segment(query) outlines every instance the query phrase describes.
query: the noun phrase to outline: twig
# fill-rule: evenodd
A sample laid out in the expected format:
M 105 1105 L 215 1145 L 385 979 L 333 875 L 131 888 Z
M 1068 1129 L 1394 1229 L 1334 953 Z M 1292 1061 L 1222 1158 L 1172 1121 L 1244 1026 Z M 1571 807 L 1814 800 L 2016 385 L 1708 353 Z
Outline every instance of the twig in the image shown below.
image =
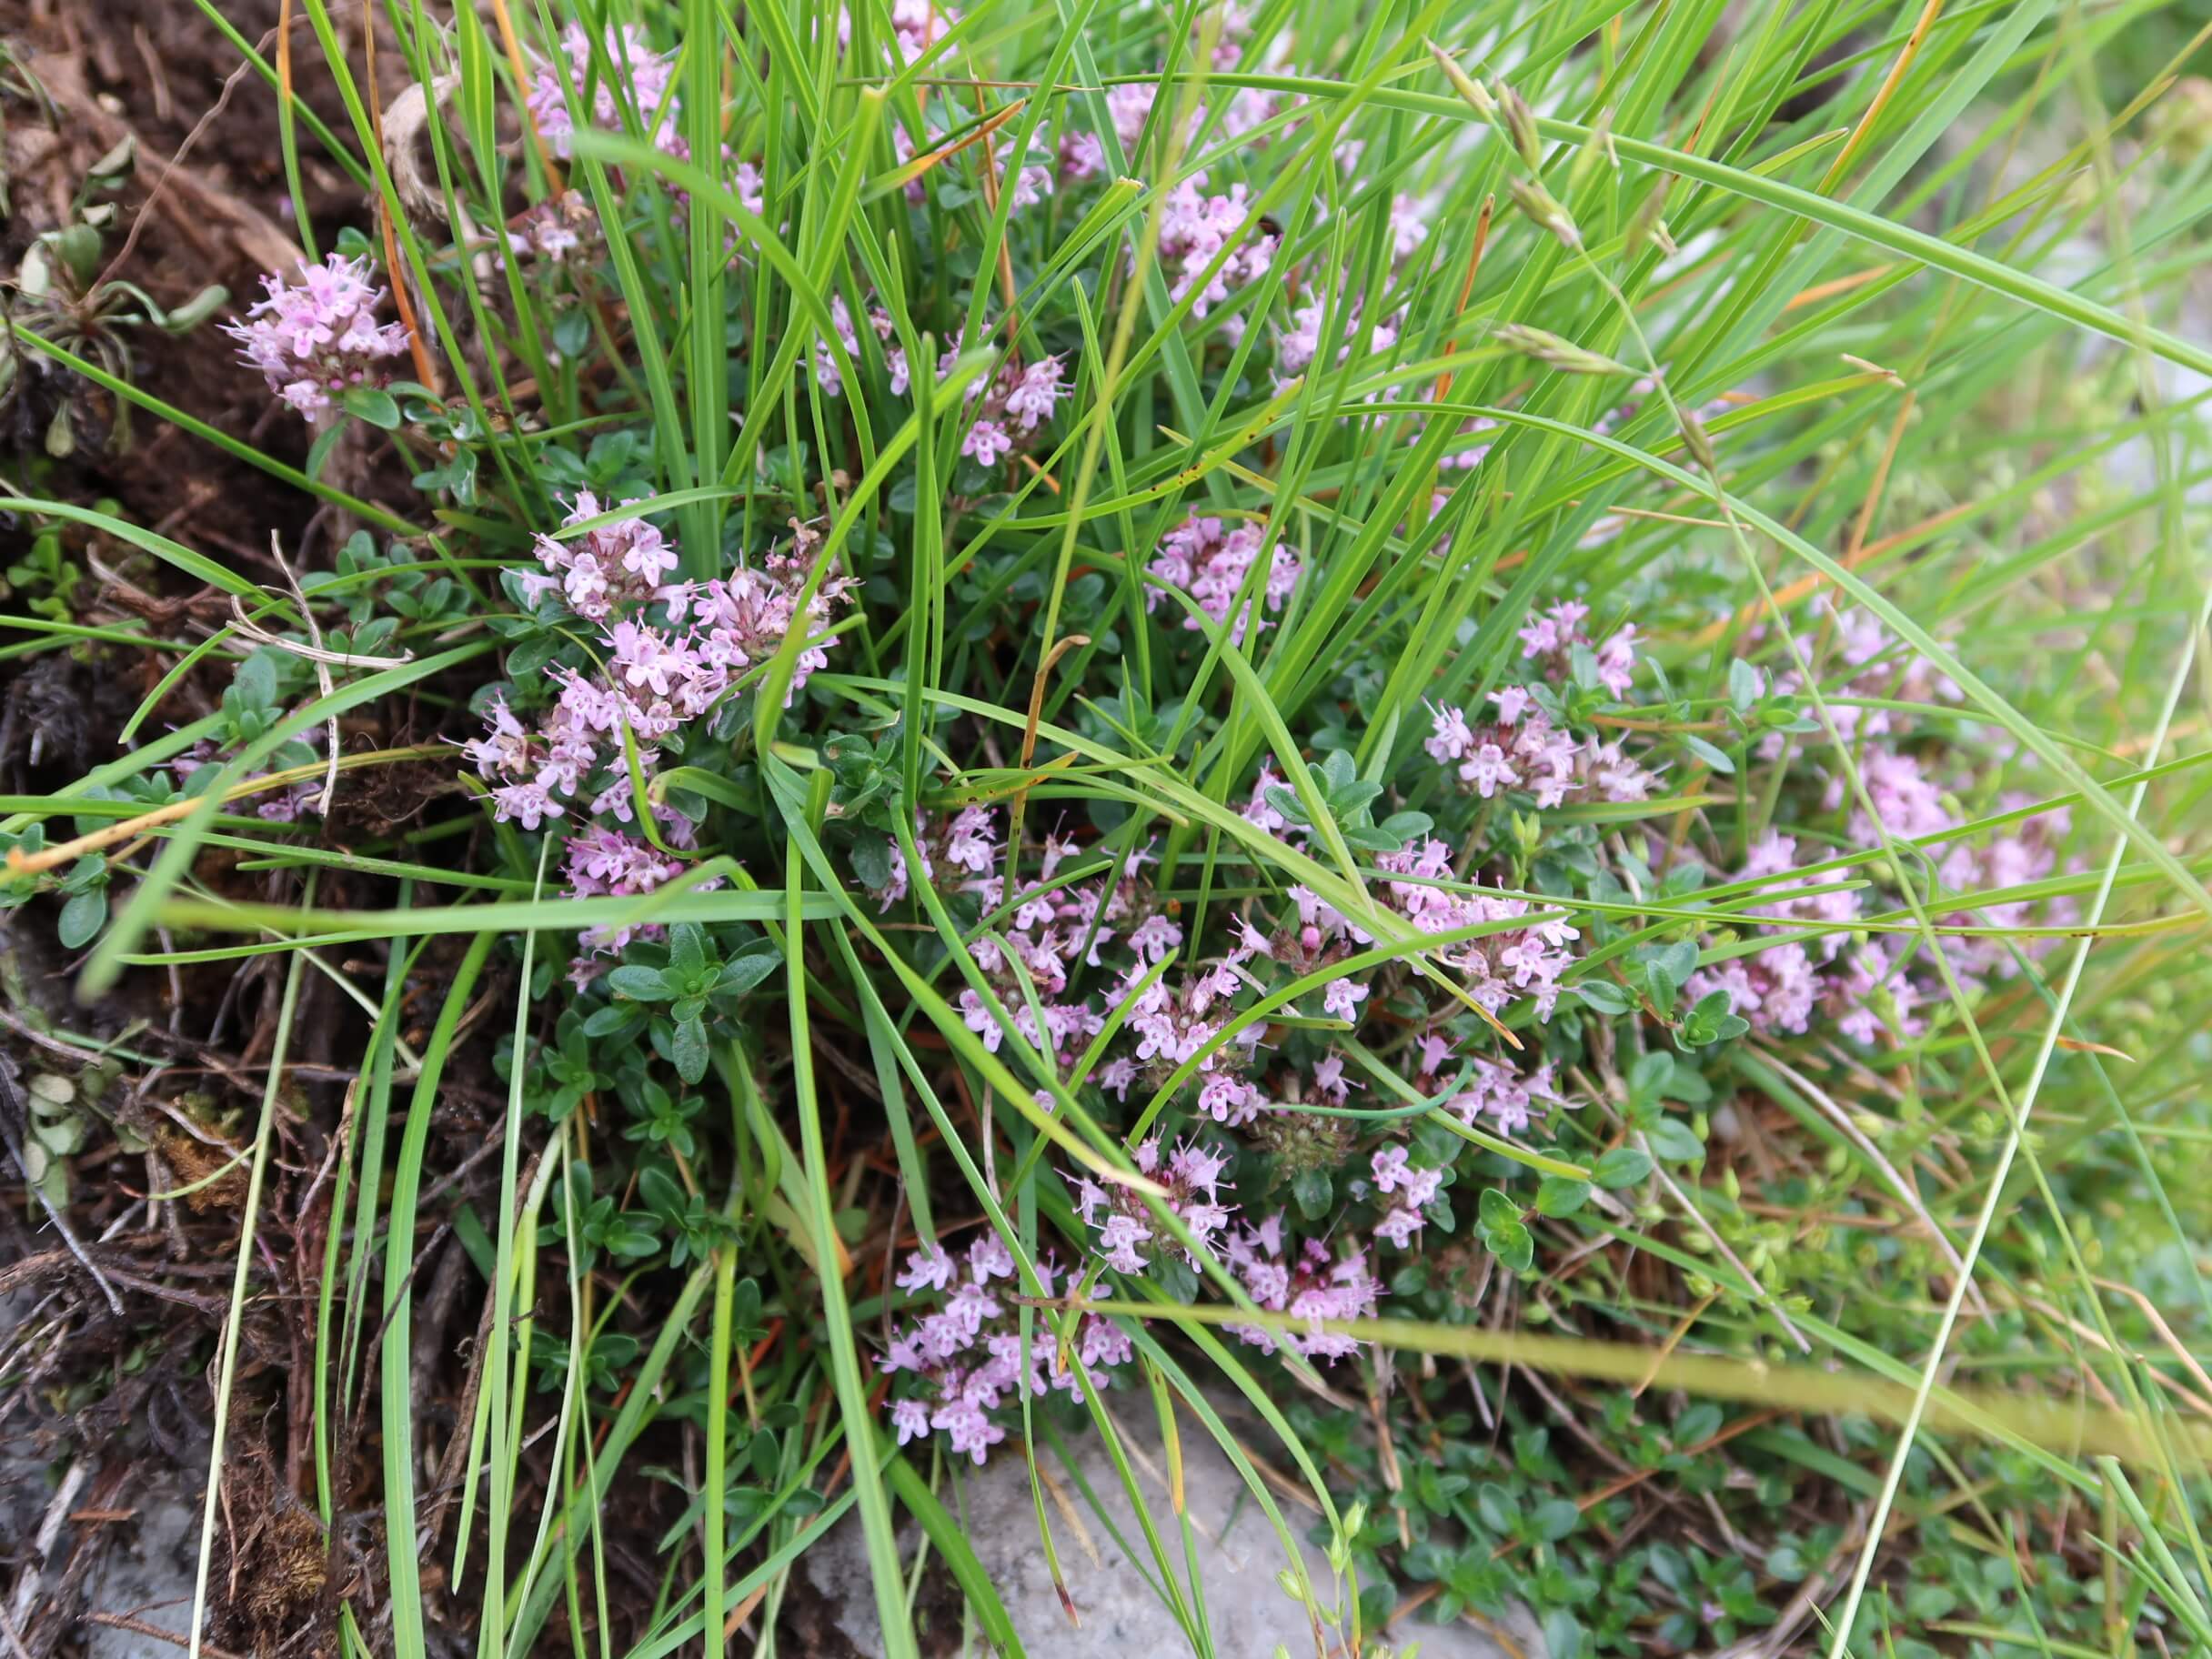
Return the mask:
M 10 875 L 37 874 L 69 862 L 85 854 L 137 838 L 153 830 L 187 818 L 206 804 L 206 796 L 186 796 L 137 816 L 28 856 L 19 848 L 10 849 L 4 867 Z M 244 779 L 223 792 L 225 803 L 310 779 L 320 769 L 309 764 Z M 437 745 L 419 745 L 348 756 L 339 763 L 339 769 L 430 758 L 447 752 Z
M 237 598 L 232 597 L 233 630 L 256 642 L 280 649 L 310 662 L 339 667 L 377 669 L 399 667 L 414 660 L 413 653 L 387 657 L 332 651 L 315 645 L 305 646 L 269 632 L 246 617 Z M 309 622 L 310 632 L 314 632 L 314 624 Z
M 1653 1158 L 1653 1174 L 1710 1241 L 1715 1252 L 1733 1267 L 1754 1295 L 1776 1320 L 1802 1352 L 1812 1353 L 1812 1344 L 1790 1319 L 1759 1280 L 1746 1268 L 1712 1224 L 1665 1171 L 1651 1150 L 1645 1137 L 1639 1132 L 1636 1138 L 1644 1151 Z
M 271 554 L 296 600 L 314 653 L 310 659 L 321 696 L 327 702 L 335 699 L 335 685 L 325 654 L 322 634 L 302 587 L 282 552 L 280 536 L 273 528 L 270 533 Z M 335 710 L 326 718 L 327 767 L 323 785 L 317 798 L 315 810 L 327 821 L 337 782 L 341 735 Z
M 122 247 L 99 275 L 93 286 L 93 292 L 105 286 L 126 262 L 136 247 L 145 226 L 190 151 L 226 107 L 235 90 L 252 67 L 249 62 L 240 64 L 226 80 L 216 101 L 199 120 L 171 157 L 148 196 L 136 214 Z M 149 55 L 147 61 L 150 67 L 157 61 Z
M 2207 1396 L 2212 1396 L 2212 1376 L 2208 1376 L 2201 1363 L 2178 1339 L 2167 1321 L 2155 1305 L 2141 1291 L 2124 1283 L 2098 1277 L 2092 1282 L 2103 1289 L 2135 1301 L 2166 1344 L 2196 1381 Z
M 44 1513 L 32 1543 L 30 1557 L 20 1574 L 14 1597 L 13 1618 L 28 1622 L 31 1606 L 35 1600 L 45 1568 L 51 1559 L 68 1513 L 88 1475 L 85 1459 L 81 1456 L 72 1463 Z
M 85 1615 L 85 1622 L 158 1639 L 177 1647 L 190 1647 L 189 1638 L 127 1614 L 91 1613 Z M 242 1659 L 238 1655 L 203 1641 L 198 1647 L 204 1659 Z
M 99 1057 L 96 1052 L 65 1041 L 40 1031 L 5 1009 L 0 1009 L 0 1025 L 37 1047 L 65 1057 L 80 1066 L 95 1063 Z

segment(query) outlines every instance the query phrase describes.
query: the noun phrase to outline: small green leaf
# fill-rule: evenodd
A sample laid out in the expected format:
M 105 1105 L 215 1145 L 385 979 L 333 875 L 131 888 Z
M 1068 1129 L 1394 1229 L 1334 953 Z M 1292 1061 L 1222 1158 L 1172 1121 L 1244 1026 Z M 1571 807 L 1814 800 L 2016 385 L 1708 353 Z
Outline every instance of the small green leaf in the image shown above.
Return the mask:
M 65 948 L 75 950 L 88 943 L 99 933 L 106 920 L 108 906 L 105 886 L 76 893 L 62 907 L 57 928 L 57 936 Z
M 396 430 L 401 423 L 401 413 L 397 402 L 386 391 L 379 387 L 358 386 L 348 388 L 342 396 L 340 401 L 345 410 L 370 425 L 387 431 Z
M 1687 1408 L 1673 1424 L 1672 1437 L 1678 1450 L 1704 1443 L 1719 1432 L 1724 1423 L 1724 1415 L 1720 1407 L 1709 1402 L 1703 1402 Z
M 88 289 L 98 275 L 104 242 L 97 229 L 88 224 L 77 223 L 55 235 L 53 240 L 63 260 L 75 278 L 80 290 Z M 130 141 L 126 138 L 116 149 L 125 149 Z
M 181 305 L 168 311 L 160 325 L 171 334 L 183 334 L 206 321 L 228 300 L 228 288 L 217 284 L 205 287 Z
M 875 838 L 864 838 L 852 848 L 850 857 L 854 872 L 871 891 L 880 891 L 890 883 L 890 870 L 888 844 Z
M 274 706 L 277 696 L 278 676 L 274 655 L 268 650 L 257 650 L 240 664 L 234 676 L 232 689 L 243 707 L 248 709 L 264 710 Z
M 335 421 L 318 435 L 308 451 L 304 470 L 310 480 L 319 480 L 329 456 L 346 430 L 346 422 Z
M 1597 1184 L 1611 1191 L 1636 1185 L 1649 1175 L 1653 1167 L 1653 1159 L 1640 1149 L 1630 1147 L 1618 1147 L 1604 1154 L 1593 1167 L 1593 1175 Z
M 1479 1489 L 1477 1496 L 1477 1511 L 1483 1523 L 1492 1531 L 1500 1533 L 1511 1533 L 1517 1513 L 1511 1493 L 1504 1487 L 1495 1483 L 1484 1483 Z
M 1763 675 L 1743 658 L 1731 659 L 1728 673 L 1729 696 L 1732 704 L 1738 713 L 1747 712 L 1759 699 L 1763 693 Z
M 633 1002 L 618 1002 L 598 1009 L 586 1018 L 582 1028 L 585 1036 L 596 1040 L 625 1032 L 635 1028 L 644 1018 L 642 1010 Z
M 1555 1543 L 1570 1534 L 1579 1523 L 1580 1510 L 1573 1499 L 1551 1498 L 1538 1504 L 1531 1517 L 1537 1536 L 1545 1542 Z
M 697 977 L 704 971 L 706 961 L 706 946 L 703 930 L 697 923 L 678 923 L 669 930 L 670 970 L 685 981 Z
M 608 976 L 608 985 L 618 995 L 641 1001 L 662 1001 L 670 1000 L 674 993 L 665 980 L 662 970 L 636 964 L 628 964 L 613 969 Z
M 1608 980 L 1593 979 L 1574 984 L 1571 989 L 1586 1005 L 1601 1014 L 1616 1016 L 1626 1012 L 1630 1004 L 1619 988 Z
M 770 942 L 762 940 L 723 964 L 712 993 L 718 996 L 735 996 L 749 990 L 769 977 L 781 965 L 782 956 Z
M 1480 1196 L 1478 1216 L 1481 1227 L 1492 1231 L 1520 1222 L 1521 1208 L 1507 1194 L 1499 1189 L 1490 1188 L 1483 1191 Z
M 1516 1222 L 1491 1231 L 1486 1241 L 1489 1248 L 1507 1268 L 1517 1273 L 1528 1272 L 1533 1261 L 1533 1236 L 1525 1224 Z
M 1589 1182 L 1569 1177 L 1546 1175 L 1541 1180 L 1536 1202 L 1537 1212 L 1548 1217 L 1558 1218 L 1571 1215 L 1586 1204 L 1593 1193 Z
M 1733 774 L 1735 769 L 1733 759 L 1722 750 L 1708 741 L 1693 734 L 1684 734 L 1680 738 L 1684 747 L 1714 771 L 1725 775 Z
M 697 1018 L 683 1021 L 675 1025 L 670 1057 L 679 1074 L 687 1083 L 697 1083 L 703 1079 L 709 1064 L 709 1049 L 703 1026 Z
M 648 1209 L 664 1215 L 680 1212 L 685 1208 L 686 1196 L 675 1177 L 659 1163 L 649 1163 L 638 1171 L 638 1193 Z
M 507 674 L 518 684 L 540 674 L 552 661 L 565 642 L 559 634 L 546 630 L 521 641 L 509 651 L 507 662 Z
M 1686 982 L 1697 968 L 1698 950 L 1694 940 L 1679 940 L 1659 947 L 1651 959 L 1654 965 L 1663 969 L 1677 987 Z
M 1657 1156 L 1669 1161 L 1691 1161 L 1703 1157 L 1705 1149 L 1703 1142 L 1684 1121 L 1676 1117 L 1662 1116 L 1652 1124 L 1647 1132 L 1653 1149 Z
M 1627 1078 L 1632 1102 L 1639 1105 L 1658 1101 L 1662 1097 L 1674 1068 L 1674 1055 L 1663 1050 L 1652 1050 L 1639 1056 L 1630 1069 Z

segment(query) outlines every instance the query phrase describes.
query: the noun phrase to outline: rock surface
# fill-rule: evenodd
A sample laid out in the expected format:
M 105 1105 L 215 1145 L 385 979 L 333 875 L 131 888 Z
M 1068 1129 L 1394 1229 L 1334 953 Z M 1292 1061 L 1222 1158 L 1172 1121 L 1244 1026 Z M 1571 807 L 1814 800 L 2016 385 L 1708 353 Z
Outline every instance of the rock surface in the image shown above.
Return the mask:
M 174 1651 L 181 1655 L 194 1584 L 201 1511 L 165 1479 L 129 1491 L 130 1521 L 106 1523 L 88 1574 L 65 1605 L 71 1634 L 60 1651 L 82 1654 L 85 1659 L 143 1659 L 171 1649 L 169 1644 L 140 1632 L 98 1624 L 83 1616 L 95 1612 L 133 1617 L 149 1627 L 178 1634 Z M 53 1618 L 49 1598 L 65 1590 L 67 1566 L 83 1530 L 54 1515 L 53 1501 L 57 1495 L 83 1500 L 83 1486 L 56 1487 L 57 1468 L 17 1442 L 0 1443 L 0 1546 L 15 1558 L 15 1603 L 7 1610 L 12 1620 L 27 1621 L 35 1611 Z M 50 1539 L 47 1550 L 36 1547 L 42 1536 Z
M 1113 1466 L 1094 1435 L 1086 1433 L 1071 1446 L 1081 1479 L 1106 1511 L 1110 1528 L 1056 1456 L 1041 1461 L 1082 1523 L 1080 1529 L 1047 1491 L 1054 1543 L 1081 1623 L 1071 1626 L 1041 1546 L 1024 1463 L 1003 1447 L 981 1472 L 963 1473 L 959 1490 L 940 1490 L 1003 1601 L 1016 1634 L 1031 1654 L 1061 1659 L 1168 1659 L 1192 1652 L 1192 1644 L 1149 1582 L 1157 1569 Z M 1306 1612 L 1275 1580 L 1288 1563 L 1282 1541 L 1232 1466 L 1209 1438 L 1186 1427 L 1182 1436 L 1185 1493 L 1207 1618 L 1217 1659 L 1308 1659 L 1317 1649 Z M 879 1659 L 884 1651 L 858 1515 L 850 1515 L 830 1537 L 800 1562 L 830 1619 L 860 1655 Z M 1447 1626 L 1417 1623 L 1417 1615 L 1388 1634 L 1398 1652 L 1418 1645 L 1423 1659 L 1544 1659 L 1541 1635 L 1525 1614 L 1511 1622 L 1505 1643 L 1467 1623 Z M 1141 1438 L 1129 1413 L 1121 1413 L 1122 1428 L 1144 1453 L 1136 1480 L 1187 1595 L 1190 1576 L 1174 1530 L 1158 1437 Z M 924 1654 L 989 1654 L 990 1648 L 980 1632 L 929 1628 L 930 1616 L 960 1618 L 958 1594 L 934 1594 L 926 1583 L 915 1604 Z M 1278 1497 L 1318 1595 L 1332 1597 L 1335 1585 L 1322 1550 L 1302 1539 L 1313 1513 Z M 919 1534 L 910 1524 L 900 1535 L 901 1557 L 910 1564 Z M 1328 1659 L 1342 1654 L 1343 1630 L 1327 1629 Z
M 134 1616 L 146 1624 L 181 1634 L 187 1630 L 195 1582 L 201 1514 L 200 1504 L 163 1483 L 137 1495 L 136 1520 L 122 1541 L 103 1552 L 88 1580 L 84 1603 L 86 1610 Z M 139 1633 L 86 1624 L 84 1637 L 87 1659 L 148 1659 L 169 1645 Z M 180 1655 L 186 1651 L 181 1643 L 173 1650 Z
M 134 1481 L 116 1502 L 133 1512 L 128 1521 L 100 1523 L 92 1567 L 66 1603 L 65 1616 L 73 1627 L 61 1651 L 94 1659 L 145 1659 L 169 1647 L 157 1638 L 80 1619 L 90 1611 L 124 1614 L 172 1633 L 185 1630 L 193 1590 L 201 1508 L 172 1478 L 159 1475 Z M 27 1425 L 20 1412 L 0 1429 L 0 1590 L 10 1599 L 0 1606 L 18 1633 L 36 1611 L 51 1618 L 49 1602 L 68 1582 L 68 1564 L 85 1533 L 67 1515 L 88 1500 L 92 1463 L 71 1456 L 65 1440 Z M 23 1293 L 0 1298 L 0 1332 L 20 1332 L 37 1313 L 37 1299 Z M 0 1654 L 14 1659 L 15 1650 L 0 1634 Z

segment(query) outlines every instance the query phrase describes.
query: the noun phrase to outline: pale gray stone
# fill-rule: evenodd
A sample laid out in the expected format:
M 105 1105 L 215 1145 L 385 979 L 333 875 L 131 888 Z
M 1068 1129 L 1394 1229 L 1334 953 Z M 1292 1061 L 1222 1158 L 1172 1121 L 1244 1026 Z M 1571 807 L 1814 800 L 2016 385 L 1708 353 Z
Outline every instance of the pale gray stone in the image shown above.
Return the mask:
M 163 1482 L 136 1494 L 136 1517 L 100 1554 L 88 1579 L 84 1602 L 86 1610 L 133 1615 L 148 1624 L 184 1634 L 188 1629 L 202 1516 L 200 1503 Z M 85 1633 L 86 1659 L 149 1659 L 166 1645 L 140 1634 L 86 1623 Z
M 1194 1649 L 1151 1584 L 1157 1566 L 1105 1449 L 1088 1429 L 1070 1440 L 1078 1472 L 1113 1523 L 1111 1531 L 1056 1455 L 1041 1460 L 1081 1522 L 1081 1532 L 1048 1491 L 1046 1504 L 1056 1549 L 1080 1624 L 1070 1624 L 1041 1546 L 1026 1467 L 1020 1456 L 1002 1447 L 981 1472 L 963 1468 L 957 1490 L 949 1481 L 940 1493 L 991 1580 L 1028 1654 L 1060 1659 L 1172 1659 Z M 1280 1536 L 1222 1452 L 1186 1420 L 1182 1437 L 1185 1495 L 1213 1653 L 1221 1659 L 1313 1659 L 1317 1646 L 1308 1613 L 1276 1580 L 1289 1563 Z M 803 1556 L 801 1565 L 830 1620 L 860 1654 L 877 1659 L 885 1652 L 858 1515 L 849 1515 L 828 1540 Z M 1400 1654 L 1418 1644 L 1422 1659 L 1542 1659 L 1543 1641 L 1532 1618 L 1522 1613 L 1509 1623 L 1507 1646 L 1469 1622 L 1445 1626 L 1408 1619 L 1383 1638 Z M 1134 1472 L 1149 1513 L 1187 1591 L 1189 1575 L 1165 1482 L 1166 1462 L 1148 1415 L 1143 1431 L 1123 1412 L 1121 1424 L 1144 1457 Z M 1278 1496 L 1278 1502 L 1319 1596 L 1332 1598 L 1336 1585 L 1322 1549 L 1304 1541 L 1314 1513 Z M 990 1647 L 980 1631 L 921 1630 L 925 1655 L 988 1655 Z M 926 1588 L 917 1601 L 923 1622 L 958 1605 L 958 1598 Z M 1326 1659 L 1342 1656 L 1349 1621 L 1324 1626 Z M 920 1532 L 910 1522 L 900 1534 L 901 1557 L 910 1567 Z

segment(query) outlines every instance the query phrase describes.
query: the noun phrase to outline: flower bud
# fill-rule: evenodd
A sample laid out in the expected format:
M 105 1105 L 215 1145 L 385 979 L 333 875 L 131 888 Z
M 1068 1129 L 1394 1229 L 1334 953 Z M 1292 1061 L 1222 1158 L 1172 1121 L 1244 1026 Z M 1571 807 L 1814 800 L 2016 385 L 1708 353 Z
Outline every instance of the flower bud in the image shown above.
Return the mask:
M 1674 252 L 1672 237 L 1666 233 L 1663 216 L 1671 179 L 1662 176 L 1634 210 L 1624 235 L 1624 252 L 1633 258 L 1647 240 L 1655 241 L 1663 251 L 1670 255 Z
M 1567 209 L 1548 193 L 1540 182 L 1516 177 L 1507 180 L 1507 192 L 1517 206 L 1535 224 L 1572 249 L 1583 246 L 1579 231 Z
M 1629 374 L 1627 367 L 1604 355 L 1591 351 L 1546 330 L 1518 324 L 1505 324 L 1497 328 L 1495 338 L 1508 348 L 1565 372 L 1583 374 Z
M 1533 113 L 1523 98 L 1510 85 L 1501 80 L 1498 85 L 1500 112 L 1510 137 L 1525 166 L 1533 171 L 1540 170 L 1542 163 L 1542 146 Z
M 1717 459 L 1711 439 L 1695 413 L 1684 406 L 1678 409 L 1678 424 L 1685 447 L 1693 457 L 1709 473 L 1717 472 Z
M 1462 70 L 1454 60 L 1431 39 L 1423 41 L 1454 88 L 1467 104 L 1485 118 L 1493 118 L 1497 109 L 1496 102 L 1486 90 Z

